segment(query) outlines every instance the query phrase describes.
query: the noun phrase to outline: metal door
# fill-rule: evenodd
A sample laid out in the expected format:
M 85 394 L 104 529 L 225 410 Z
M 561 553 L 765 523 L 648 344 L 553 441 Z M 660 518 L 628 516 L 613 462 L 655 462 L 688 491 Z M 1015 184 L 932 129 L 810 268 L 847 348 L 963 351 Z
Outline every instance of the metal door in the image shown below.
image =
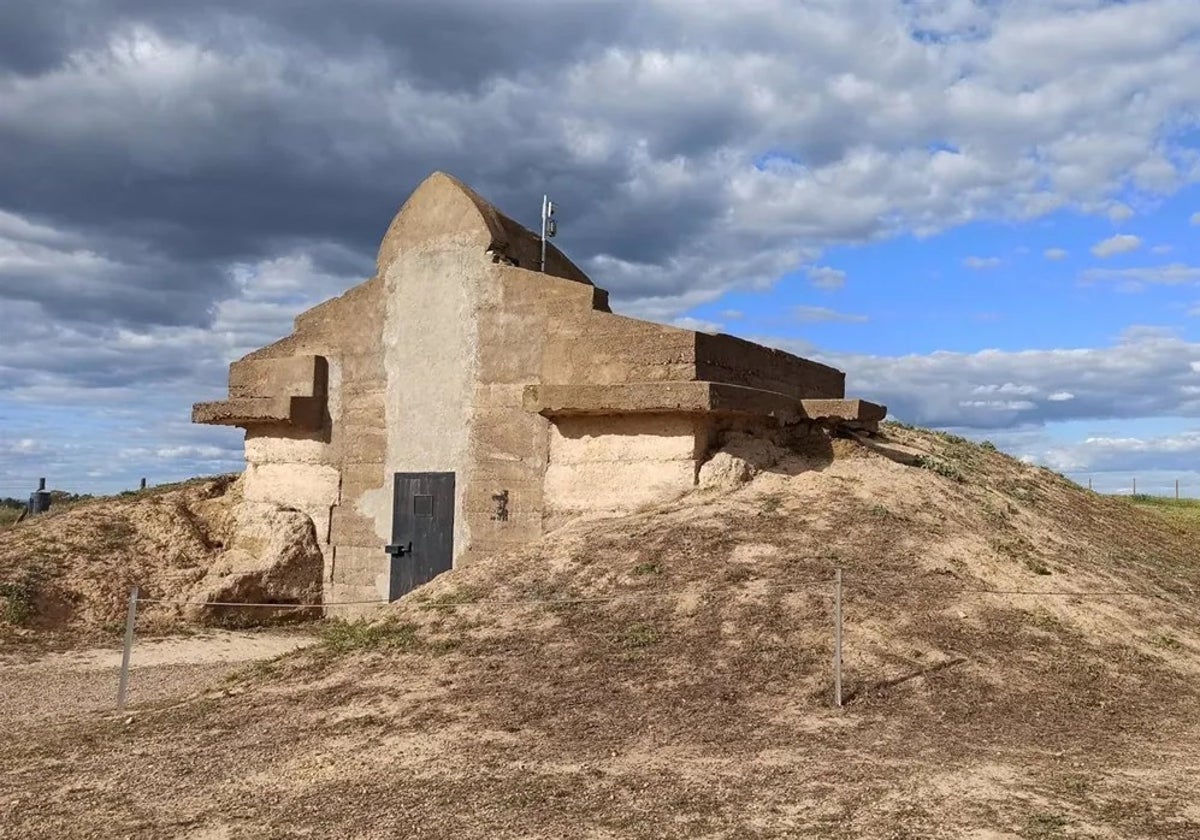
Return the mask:
M 422 473 L 395 473 L 392 542 L 385 549 L 391 557 L 389 600 L 394 600 L 452 567 L 455 493 L 455 474 L 451 472 L 426 472 Z

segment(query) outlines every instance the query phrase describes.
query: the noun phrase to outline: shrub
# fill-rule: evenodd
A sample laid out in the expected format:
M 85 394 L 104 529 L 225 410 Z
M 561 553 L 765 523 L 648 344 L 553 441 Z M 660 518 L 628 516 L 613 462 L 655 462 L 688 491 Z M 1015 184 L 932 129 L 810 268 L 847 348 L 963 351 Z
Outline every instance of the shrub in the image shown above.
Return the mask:
M 13 581 L 0 581 L 0 597 L 4 601 L 2 616 L 5 623 L 19 626 L 26 624 L 35 614 L 35 601 L 41 585 L 41 577 L 34 570 L 29 570 Z
M 946 462 L 927 455 L 922 455 L 917 458 L 915 463 L 918 467 L 929 470 L 939 475 L 957 482 L 962 483 L 966 481 L 965 477 L 958 468 Z

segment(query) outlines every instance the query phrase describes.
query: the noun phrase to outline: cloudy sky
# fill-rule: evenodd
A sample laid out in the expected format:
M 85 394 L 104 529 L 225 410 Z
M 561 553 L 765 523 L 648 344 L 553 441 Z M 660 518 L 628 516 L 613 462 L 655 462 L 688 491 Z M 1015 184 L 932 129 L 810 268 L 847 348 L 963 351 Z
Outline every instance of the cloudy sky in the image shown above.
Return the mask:
M 3 0 L 0 20 L 0 495 L 25 495 L 38 475 L 65 489 L 104 491 L 240 467 L 240 431 L 189 425 L 190 403 L 223 395 L 228 361 L 286 333 L 293 314 L 370 276 L 376 245 L 398 205 L 430 170 L 449 170 L 531 227 L 545 191 L 562 205 L 560 245 L 613 294 L 616 311 L 765 341 L 844 367 L 854 394 L 888 403 L 897 419 L 959 431 L 1109 489 L 1184 480 L 1184 491 L 1200 496 L 1200 1 L 1064 0 L 743 0 L 737 3 L 605 0 Z

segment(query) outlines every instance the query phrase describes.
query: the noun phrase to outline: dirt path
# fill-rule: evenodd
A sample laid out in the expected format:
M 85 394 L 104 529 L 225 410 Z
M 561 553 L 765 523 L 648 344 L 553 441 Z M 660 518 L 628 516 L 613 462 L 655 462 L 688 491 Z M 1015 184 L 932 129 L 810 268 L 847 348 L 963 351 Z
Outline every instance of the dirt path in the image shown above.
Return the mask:
M 130 706 L 184 696 L 214 685 L 252 661 L 265 660 L 313 643 L 314 637 L 295 634 L 214 631 L 202 635 L 138 641 L 133 650 L 128 701 Z M 16 664 L 0 662 L 0 720 L 16 724 L 63 720 L 85 713 L 106 713 L 114 710 L 122 652 L 120 648 L 92 648 L 75 651 L 47 654 L 37 659 Z

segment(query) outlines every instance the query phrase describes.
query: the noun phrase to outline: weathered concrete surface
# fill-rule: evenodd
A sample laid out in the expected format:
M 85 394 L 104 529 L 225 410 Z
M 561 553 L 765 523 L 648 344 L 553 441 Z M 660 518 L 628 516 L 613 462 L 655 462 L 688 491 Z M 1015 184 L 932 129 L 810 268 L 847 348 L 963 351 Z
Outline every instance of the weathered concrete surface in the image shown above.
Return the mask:
M 863 420 L 881 410 L 864 403 L 842 404 L 844 375 L 833 368 L 731 337 L 717 336 L 612 315 L 605 294 L 554 247 L 549 247 L 545 273 L 537 271 L 539 240 L 453 178 L 436 172 L 415 191 L 394 218 L 381 243 L 374 278 L 298 316 L 293 334 L 232 364 L 229 400 L 196 405 L 193 420 L 246 427 L 246 498 L 254 502 L 292 507 L 311 519 L 322 556 L 324 598 L 329 602 L 379 599 L 387 596 L 393 475 L 397 472 L 447 471 L 456 473 L 454 553 L 457 564 L 476 554 L 537 539 L 547 518 L 590 509 L 627 509 L 694 488 L 698 469 L 720 433 L 739 428 L 776 427 L 813 417 Z
M 595 511 L 625 511 L 684 492 L 695 485 L 697 462 L 707 445 L 707 424 L 703 419 L 686 415 L 608 415 L 565 417 L 551 427 L 549 464 L 545 476 L 545 496 L 548 513 L 555 514 Z
M 193 410 L 193 422 L 212 424 L 247 426 L 279 423 L 306 430 L 320 429 L 324 422 L 328 381 L 328 365 L 325 357 L 314 355 L 296 355 L 282 358 L 248 358 L 233 363 L 230 367 L 230 399 L 223 401 L 196 404 Z
M 886 417 L 887 412 L 886 407 L 858 399 L 846 400 L 818 399 L 806 399 L 800 401 L 804 418 L 814 420 L 836 420 L 855 421 L 867 423 L 878 423 Z

